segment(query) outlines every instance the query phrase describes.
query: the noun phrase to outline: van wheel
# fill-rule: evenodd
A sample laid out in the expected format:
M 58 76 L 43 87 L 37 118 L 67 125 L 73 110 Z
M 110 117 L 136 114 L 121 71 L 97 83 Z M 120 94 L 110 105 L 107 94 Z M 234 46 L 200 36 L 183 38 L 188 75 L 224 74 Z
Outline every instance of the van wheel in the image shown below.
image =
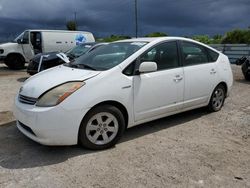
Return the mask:
M 23 57 L 19 55 L 9 55 L 5 60 L 5 64 L 11 69 L 15 70 L 19 70 L 24 68 L 25 62 Z
M 225 88 L 224 86 L 220 84 L 221 85 L 219 85 L 215 88 L 213 92 L 208 106 L 208 110 L 211 112 L 216 112 L 220 110 L 221 110 L 222 107 L 224 103 L 226 94 L 225 93 Z
M 250 81 L 250 73 L 246 73 L 244 74 L 245 80 Z
M 117 108 L 113 106 L 109 105 L 104 105 L 96 107 L 89 112 L 87 114 L 83 120 L 80 126 L 79 133 L 79 143 L 83 146 L 89 149 L 97 150 L 106 149 L 111 147 L 115 145 L 121 137 L 125 129 L 125 121 L 122 112 Z

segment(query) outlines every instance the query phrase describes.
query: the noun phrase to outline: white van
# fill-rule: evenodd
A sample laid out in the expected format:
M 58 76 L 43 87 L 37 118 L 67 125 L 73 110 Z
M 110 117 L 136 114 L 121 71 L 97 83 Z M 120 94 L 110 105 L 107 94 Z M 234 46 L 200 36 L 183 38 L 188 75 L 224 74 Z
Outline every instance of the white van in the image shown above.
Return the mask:
M 0 45 L 0 62 L 2 59 L 8 67 L 12 69 L 20 69 L 24 67 L 25 62 L 29 62 L 29 60 L 33 58 L 35 54 L 57 51 L 65 52 L 70 49 L 79 44 L 87 42 L 95 42 L 93 34 L 89 32 L 81 31 L 75 31 L 53 30 L 26 30 L 18 36 L 14 41 L 6 43 Z

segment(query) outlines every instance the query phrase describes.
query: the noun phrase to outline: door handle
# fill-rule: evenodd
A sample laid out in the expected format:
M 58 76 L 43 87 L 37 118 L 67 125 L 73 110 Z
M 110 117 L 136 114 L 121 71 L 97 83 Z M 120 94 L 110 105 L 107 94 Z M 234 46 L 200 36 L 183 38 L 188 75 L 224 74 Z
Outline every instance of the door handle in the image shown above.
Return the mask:
M 211 69 L 210 74 L 215 74 L 216 72 L 216 70 L 215 69 Z
M 182 76 L 178 75 L 176 75 L 173 80 L 176 82 L 178 82 L 182 80 L 184 78 Z

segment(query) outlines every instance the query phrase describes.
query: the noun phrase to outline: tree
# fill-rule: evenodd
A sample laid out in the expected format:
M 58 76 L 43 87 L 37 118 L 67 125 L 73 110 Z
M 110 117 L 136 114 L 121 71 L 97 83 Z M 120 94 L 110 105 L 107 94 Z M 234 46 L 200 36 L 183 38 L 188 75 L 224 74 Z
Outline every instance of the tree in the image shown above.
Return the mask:
M 214 35 L 212 39 L 212 43 L 215 44 L 220 44 L 222 40 L 223 36 L 218 34 L 216 35 Z
M 225 43 L 237 44 L 235 43 L 243 43 L 250 44 L 250 30 L 246 29 L 237 29 L 227 32 L 225 36 L 223 37 L 222 42 L 222 43 L 226 44 Z
M 146 35 L 144 36 L 146 37 L 160 37 L 167 36 L 167 34 L 162 32 L 152 32 L 154 33 L 150 33 Z
M 131 37 L 130 36 L 118 35 L 112 35 L 109 37 L 103 38 L 98 40 L 98 41 L 103 42 L 110 42 L 126 39 L 130 39 Z
M 200 42 L 207 44 L 211 44 L 212 42 L 212 41 L 209 37 L 208 35 L 195 35 L 197 36 L 193 36 L 192 39 L 193 39 Z
M 75 21 L 68 21 L 66 24 L 67 29 L 72 31 L 76 31 L 77 30 L 77 26 Z

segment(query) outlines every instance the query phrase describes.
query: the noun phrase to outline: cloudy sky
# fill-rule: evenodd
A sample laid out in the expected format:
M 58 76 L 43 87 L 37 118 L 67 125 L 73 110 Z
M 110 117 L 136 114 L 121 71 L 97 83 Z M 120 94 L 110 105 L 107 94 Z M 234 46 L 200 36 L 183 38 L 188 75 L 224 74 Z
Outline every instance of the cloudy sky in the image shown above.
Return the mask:
M 66 29 L 65 25 L 66 21 L 74 19 L 74 12 L 77 12 L 77 22 L 79 26 L 79 30 L 85 30 L 93 32 L 98 37 L 107 36 L 111 34 L 134 35 L 134 4 L 135 0 L 0 0 L 0 40 L 12 37 L 26 29 Z M 250 26 L 250 0 L 138 0 L 138 12 L 139 34 L 141 36 L 151 32 L 159 31 L 168 33 L 169 35 L 180 36 L 188 36 L 202 34 L 214 35 L 215 34 L 221 34 L 234 28 L 246 28 Z

